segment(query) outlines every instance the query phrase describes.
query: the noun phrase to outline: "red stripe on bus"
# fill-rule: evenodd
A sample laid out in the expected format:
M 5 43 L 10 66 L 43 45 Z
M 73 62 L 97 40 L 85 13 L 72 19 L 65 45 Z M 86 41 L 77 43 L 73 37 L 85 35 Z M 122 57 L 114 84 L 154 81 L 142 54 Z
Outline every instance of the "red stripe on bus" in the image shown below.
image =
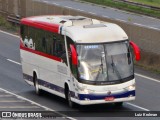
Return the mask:
M 24 45 L 20 44 L 20 49 L 33 53 L 47 58 L 60 62 L 62 61 L 62 59 L 55 56 L 49 55 L 45 53 L 34 50 L 23 46 Z
M 57 24 L 44 22 L 38 21 L 35 22 L 26 18 L 25 18 L 21 20 L 21 24 L 26 25 L 28 26 L 38 28 L 36 29 L 41 29 L 52 32 L 57 33 L 59 32 L 59 27 L 61 26 Z

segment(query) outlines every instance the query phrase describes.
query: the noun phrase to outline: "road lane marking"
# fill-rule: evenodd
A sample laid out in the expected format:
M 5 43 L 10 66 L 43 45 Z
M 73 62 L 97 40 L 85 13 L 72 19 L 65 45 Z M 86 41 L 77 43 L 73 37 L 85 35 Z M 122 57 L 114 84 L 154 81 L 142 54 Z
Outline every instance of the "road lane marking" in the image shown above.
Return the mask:
M 68 6 L 63 6 L 70 9 L 74 9 L 72 7 Z
M 96 15 L 96 13 L 91 12 L 87 12 L 94 15 Z
M 77 9 L 79 11 L 83 11 L 85 10 Z
M 55 5 L 59 6 L 59 4 L 57 3 L 52 3 Z
M 114 19 L 108 16 L 104 15 L 103 15 L 102 17 L 103 17 L 110 19 Z
M 122 22 L 127 22 L 127 21 L 120 19 L 114 19 Z
M 9 61 L 16 64 L 21 65 L 21 63 L 14 61 L 10 59 L 6 59 Z
M 159 28 L 155 28 L 155 27 L 148 26 L 141 24 L 137 23 L 133 23 L 133 24 L 141 27 L 145 27 L 151 29 L 160 30 Z
M 0 95 L 0 99 L 2 96 L 2 98 L 7 97 L 12 97 L 14 95 Z
M 14 37 L 21 38 L 17 35 L 15 35 L 4 31 L 0 30 L 0 32 Z
M 142 27 L 149 27 L 138 23 L 132 23 L 135 25 Z
M 18 100 L 0 100 L 0 102 L 7 103 L 13 103 L 11 102 L 15 103 L 18 102 L 16 103 L 20 102 L 18 103 L 23 102 L 24 102 L 26 101 Z
M 76 119 L 68 116 L 56 111 L 55 110 L 48 107 L 42 105 L 38 103 L 33 101 L 21 96 L 14 93 L 10 92 L 9 91 L 2 88 L 0 88 L 0 90 L 12 95 L 17 97 L 18 98 L 29 102 L 40 107 L 45 109 L 46 110 L 54 112 L 57 114 L 61 115 L 64 119 L 65 118 L 72 120 L 76 120 Z M 1 108 L 1 107 L 0 106 L 0 108 Z
M 26 108 L 24 109 L 29 108 L 35 108 L 39 109 L 41 107 L 37 106 L 0 106 L 0 108 L 11 108 L 15 109 L 20 108 Z
M 150 111 L 150 110 L 139 106 L 128 102 L 125 103 L 127 104 L 134 107 L 138 108 L 145 111 Z
M 160 80 L 156 79 L 146 76 L 136 73 L 134 74 L 137 76 L 142 77 L 152 81 L 160 83 Z

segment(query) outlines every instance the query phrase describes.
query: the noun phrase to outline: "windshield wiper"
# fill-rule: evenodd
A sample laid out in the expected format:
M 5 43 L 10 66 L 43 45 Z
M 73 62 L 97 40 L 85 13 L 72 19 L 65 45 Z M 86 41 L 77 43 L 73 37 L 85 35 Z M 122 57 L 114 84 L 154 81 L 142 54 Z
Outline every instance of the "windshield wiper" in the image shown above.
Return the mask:
M 122 80 L 122 78 L 115 64 L 113 60 L 113 56 L 111 55 L 112 62 L 111 65 L 113 69 L 113 74 L 115 69 L 115 71 L 119 79 Z

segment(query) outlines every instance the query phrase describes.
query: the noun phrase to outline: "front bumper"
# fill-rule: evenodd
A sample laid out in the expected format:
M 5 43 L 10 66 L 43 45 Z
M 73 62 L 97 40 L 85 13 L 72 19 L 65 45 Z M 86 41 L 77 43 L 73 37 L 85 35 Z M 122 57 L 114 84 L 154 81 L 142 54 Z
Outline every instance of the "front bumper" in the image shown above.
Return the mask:
M 77 103 L 81 105 L 97 104 L 104 103 L 112 103 L 119 102 L 130 101 L 135 100 L 135 90 L 131 90 L 133 91 L 127 91 L 119 93 L 111 94 L 112 95 L 102 94 L 80 94 L 78 95 L 78 99 L 74 99 L 74 97 L 72 100 Z M 113 97 L 114 99 L 110 101 L 111 100 L 106 100 L 107 98 L 111 98 L 109 97 Z
M 78 103 L 76 104 L 85 105 L 89 105 L 98 104 L 111 103 L 122 102 L 131 101 L 135 100 L 135 96 L 130 96 L 132 97 L 122 98 L 115 99 L 112 101 L 98 100 L 74 100 L 74 102 Z

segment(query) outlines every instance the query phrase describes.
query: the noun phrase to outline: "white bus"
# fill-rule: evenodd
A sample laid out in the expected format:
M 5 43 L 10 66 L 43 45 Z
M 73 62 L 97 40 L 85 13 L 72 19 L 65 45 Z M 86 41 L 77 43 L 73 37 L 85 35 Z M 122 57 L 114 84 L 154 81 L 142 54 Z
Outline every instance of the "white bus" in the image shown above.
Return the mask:
M 140 58 L 140 51 L 138 47 L 135 43 L 128 40 L 128 37 L 122 28 L 115 24 L 111 23 L 103 22 L 98 20 L 85 17 L 81 16 L 60 16 L 49 15 L 47 16 L 38 16 L 25 18 L 21 20 L 21 28 L 20 32 L 21 36 L 20 49 L 21 58 L 23 74 L 25 81 L 31 85 L 33 85 L 37 94 L 40 94 L 41 90 L 47 91 L 53 94 L 57 95 L 66 99 L 70 107 L 73 107 L 75 103 L 82 105 L 93 104 L 110 103 L 114 103 L 118 106 L 122 106 L 123 101 L 128 101 L 135 100 L 135 82 L 134 71 L 133 58 L 131 50 L 131 46 L 135 54 L 135 59 L 138 61 Z

